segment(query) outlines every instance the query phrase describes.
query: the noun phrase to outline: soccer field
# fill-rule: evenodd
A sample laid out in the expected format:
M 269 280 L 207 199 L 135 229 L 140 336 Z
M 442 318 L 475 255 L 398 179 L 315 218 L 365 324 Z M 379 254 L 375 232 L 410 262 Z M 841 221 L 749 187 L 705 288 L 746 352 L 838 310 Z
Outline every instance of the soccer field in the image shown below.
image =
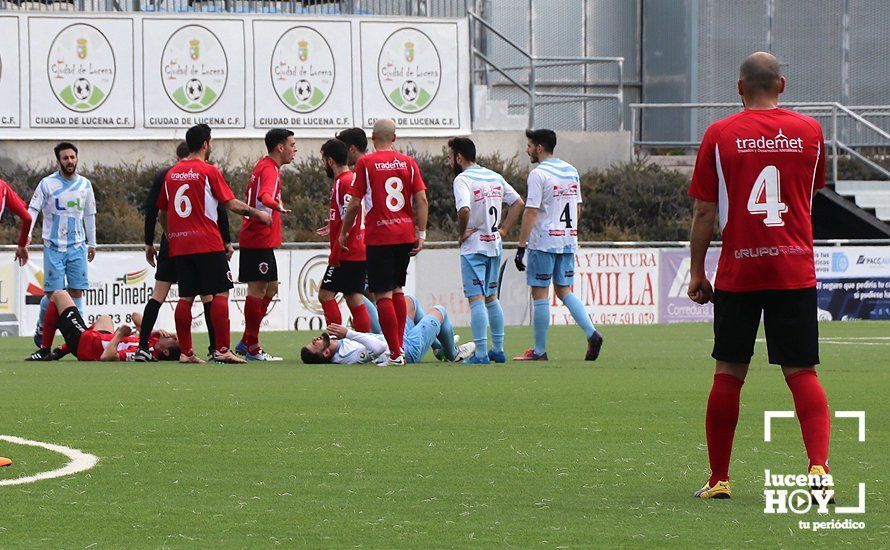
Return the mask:
M 704 439 L 704 408 L 712 377 L 709 325 L 602 327 L 606 341 L 600 362 L 582 363 L 583 339 L 574 326 L 551 329 L 549 363 L 477 367 L 430 362 L 407 367 L 305 366 L 290 358 L 285 363 L 241 366 L 181 366 L 176 364 L 24 363 L 18 359 L 33 351 L 28 339 L 0 339 L 0 434 L 69 446 L 101 457 L 94 469 L 67 477 L 0 488 L 0 547 L 148 547 L 171 546 L 423 547 L 511 546 L 522 547 L 731 547 L 886 546 L 890 533 L 887 476 L 890 466 L 887 396 L 890 392 L 890 322 L 823 323 L 822 378 L 832 410 L 866 410 L 867 439 L 859 444 L 855 419 L 832 419 L 832 467 L 840 506 L 856 506 L 856 483 L 866 483 L 866 514 L 828 517 L 865 522 L 865 530 L 808 532 L 798 528 L 800 519 L 819 521 L 817 514 L 764 515 L 763 472 L 805 473 L 807 463 L 796 419 L 775 420 L 772 443 L 764 443 L 763 411 L 794 409 L 778 368 L 766 366 L 762 342 L 744 389 L 732 471 L 733 500 L 700 501 L 690 497 L 707 479 L 708 465 Z M 14 466 L 0 470 L 0 481 L 62 467 L 68 460 L 55 452 L 0 441 L 0 454 L 14 459 Z M 295 358 L 308 333 L 276 333 L 263 338 L 268 351 Z M 532 337 L 529 327 L 508 330 L 508 353 L 519 354 Z

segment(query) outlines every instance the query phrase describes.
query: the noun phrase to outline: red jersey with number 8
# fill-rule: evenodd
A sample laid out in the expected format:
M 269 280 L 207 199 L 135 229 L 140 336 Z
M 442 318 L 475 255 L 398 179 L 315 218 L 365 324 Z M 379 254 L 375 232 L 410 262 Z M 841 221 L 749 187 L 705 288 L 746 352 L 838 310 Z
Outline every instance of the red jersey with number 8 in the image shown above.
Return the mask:
M 732 292 L 810 288 L 816 285 L 811 214 L 813 194 L 825 185 L 824 162 L 824 140 L 820 124 L 811 117 L 783 109 L 746 110 L 712 124 L 705 133 L 698 153 L 689 193 L 693 198 L 718 204 L 723 243 L 714 288 Z
M 217 223 L 218 204 L 227 202 L 235 198 L 233 194 L 218 168 L 198 159 L 188 159 L 179 162 L 167 172 L 163 188 L 157 202 L 157 207 L 167 213 L 167 237 L 169 244 L 169 253 L 170 257 L 225 251 Z
M 426 189 L 419 169 L 414 159 L 393 150 L 381 150 L 361 157 L 357 162 L 355 168 L 355 178 L 349 194 L 364 201 L 365 213 L 365 245 L 372 246 L 411 243 L 416 241 L 415 226 L 412 199 L 415 193 Z

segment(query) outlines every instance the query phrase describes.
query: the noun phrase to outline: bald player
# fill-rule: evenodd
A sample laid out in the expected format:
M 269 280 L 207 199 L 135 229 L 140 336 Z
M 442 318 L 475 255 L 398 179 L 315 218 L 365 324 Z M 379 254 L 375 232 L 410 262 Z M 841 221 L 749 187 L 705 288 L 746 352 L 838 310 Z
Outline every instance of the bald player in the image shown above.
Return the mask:
M 811 209 L 814 192 L 825 185 L 823 133 L 817 121 L 798 113 L 778 108 L 779 96 L 786 86 L 776 57 L 759 51 L 744 60 L 737 85 L 745 110 L 710 125 L 702 139 L 689 191 L 695 202 L 691 234 L 691 271 L 688 296 L 698 304 L 714 301 L 714 343 L 712 356 L 716 361 L 716 372 L 707 405 L 706 435 L 712 477 L 695 497 L 730 499 L 729 466 L 735 428 L 738 421 L 740 394 L 751 361 L 761 316 L 764 321 L 769 363 L 779 365 L 791 391 L 809 462 L 810 479 L 821 481 L 812 491 L 821 491 L 827 482 L 830 418 L 826 395 L 814 370 L 819 361 L 816 290 Z M 705 258 L 718 214 L 723 243 L 714 287 L 705 275 Z
M 405 364 L 403 349 L 403 337 L 407 315 L 407 306 L 403 292 L 410 258 L 422 250 L 426 234 L 428 207 L 426 188 L 417 164 L 413 158 L 393 150 L 393 144 L 396 140 L 396 127 L 392 119 L 378 119 L 373 126 L 372 141 L 375 151 L 356 160 L 355 178 L 349 193 L 353 198 L 362 199 L 349 201 L 344 214 L 338 242 L 341 248 L 348 252 L 347 243 L 349 231 L 363 203 L 365 215 L 365 237 L 368 289 L 374 296 L 381 327 L 390 351 L 390 360 L 397 364 Z

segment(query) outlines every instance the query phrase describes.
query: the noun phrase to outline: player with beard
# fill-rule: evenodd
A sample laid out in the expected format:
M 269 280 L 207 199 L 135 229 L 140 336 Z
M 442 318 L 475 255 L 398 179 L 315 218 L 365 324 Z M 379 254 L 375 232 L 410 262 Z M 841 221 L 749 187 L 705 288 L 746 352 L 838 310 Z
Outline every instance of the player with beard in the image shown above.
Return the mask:
M 78 310 L 83 314 L 83 294 L 89 288 L 87 263 L 93 260 L 96 250 L 96 204 L 91 181 L 77 174 L 78 150 L 72 143 L 62 142 L 54 147 L 59 170 L 43 179 L 36 188 L 29 205 L 29 212 L 32 218 L 31 234 L 37 221 L 38 214 L 43 213 L 44 271 L 44 292 L 34 338 L 35 344 L 41 347 L 43 320 L 53 292 L 67 289 Z M 41 348 L 28 360 L 45 360 Z M 47 358 L 51 351 L 45 350 Z
M 272 128 L 265 136 L 267 155 L 258 161 L 246 189 L 246 203 L 251 207 L 268 214 L 273 218 L 271 226 L 251 217 L 244 217 L 239 235 L 240 252 L 239 259 L 239 281 L 248 285 L 248 292 L 245 302 L 245 330 L 235 350 L 249 361 L 281 361 L 282 358 L 270 355 L 263 350 L 259 342 L 260 325 L 279 287 L 277 264 L 274 250 L 282 245 L 281 213 L 290 213 L 282 204 L 281 191 L 280 168 L 291 163 L 297 151 L 294 133 L 288 129 Z
M 161 169 L 156 173 L 144 205 L 145 213 L 144 235 L 146 260 L 152 267 L 156 267 L 155 282 L 152 295 L 144 309 L 140 334 L 139 350 L 133 359 L 138 362 L 150 362 L 155 360 L 150 352 L 149 339 L 161 308 L 169 293 L 170 289 L 177 279 L 175 264 L 169 255 L 169 246 L 165 234 L 162 234 L 159 250 L 154 247 L 154 239 L 158 212 L 157 201 L 165 180 L 166 175 L 172 166 L 168 166 Z M 225 246 L 227 259 L 231 259 L 234 249 L 231 244 L 230 230 L 227 212 L 220 204 L 217 209 L 217 224 Z M 204 319 L 208 330 L 209 346 L 209 354 L 213 354 L 215 338 L 210 312 L 210 302 L 204 304 Z M 189 156 L 188 144 L 183 141 L 176 147 L 177 163 Z
M 365 286 L 366 272 L 365 267 L 366 255 L 364 243 L 363 217 L 360 212 L 349 229 L 346 250 L 341 250 L 337 240 L 341 232 L 343 216 L 347 206 L 352 198 L 348 193 L 354 179 L 354 173 L 347 168 L 348 156 L 346 144 L 338 139 L 332 139 L 324 143 L 320 151 L 326 174 L 332 179 L 328 232 L 330 243 L 330 251 L 329 260 L 318 295 L 328 325 L 334 324 L 341 325 L 342 319 L 339 305 L 336 299 L 338 293 L 342 293 L 352 314 L 354 330 L 367 333 L 371 331 L 371 322 L 368 309 L 365 305 L 363 291 Z
M 169 170 L 157 203 L 161 223 L 165 230 L 176 267 L 180 298 L 175 311 L 176 330 L 182 351 L 180 362 L 191 363 L 204 363 L 194 353 L 191 334 L 192 304 L 198 295 L 204 303 L 210 302 L 211 315 L 215 336 L 215 349 L 211 359 L 223 363 L 243 363 L 247 362 L 230 351 L 230 325 L 228 301 L 229 290 L 233 287 L 224 247 L 217 223 L 217 207 L 221 202 L 229 210 L 240 215 L 248 215 L 267 225 L 271 225 L 272 217 L 236 199 L 218 168 L 205 162 L 212 150 L 211 128 L 204 123 L 191 127 L 186 133 L 189 156 Z

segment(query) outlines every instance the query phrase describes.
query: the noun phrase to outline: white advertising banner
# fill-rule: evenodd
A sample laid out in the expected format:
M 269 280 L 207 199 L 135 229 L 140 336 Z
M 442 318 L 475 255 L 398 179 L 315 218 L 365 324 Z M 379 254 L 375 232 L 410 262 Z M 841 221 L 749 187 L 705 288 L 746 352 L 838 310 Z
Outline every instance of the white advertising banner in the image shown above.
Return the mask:
M 3 38 L 0 42 L 0 98 L 4 98 L 0 103 L 0 128 L 17 128 L 21 127 L 20 41 L 19 36 L 18 19 L 14 17 L 0 16 L 0 34 Z
M 394 119 L 398 128 L 435 129 L 459 129 L 461 125 L 461 108 L 467 109 L 460 99 L 460 81 L 463 75 L 459 62 L 466 49 L 462 49 L 458 22 L 436 23 L 420 23 L 360 21 L 359 25 L 361 58 L 362 90 L 362 126 L 369 128 L 379 118 L 388 117 Z
M 82 21 L 74 21 L 69 17 L 29 17 L 28 22 L 29 78 L 24 80 L 29 86 L 30 124 L 31 128 L 87 128 L 118 129 L 135 127 L 134 106 L 134 73 L 133 20 L 129 18 L 92 18 Z
M 200 24 L 177 18 L 146 18 L 142 20 L 143 58 L 142 82 L 143 86 L 144 124 L 146 128 L 187 128 L 195 124 L 205 123 L 217 128 L 244 128 L 246 108 L 245 32 L 243 20 L 202 19 Z
M 254 126 L 258 128 L 285 127 L 294 129 L 303 128 L 344 128 L 353 126 L 353 66 L 351 24 L 347 21 L 281 21 L 253 20 L 254 48 L 254 76 L 253 80 Z

